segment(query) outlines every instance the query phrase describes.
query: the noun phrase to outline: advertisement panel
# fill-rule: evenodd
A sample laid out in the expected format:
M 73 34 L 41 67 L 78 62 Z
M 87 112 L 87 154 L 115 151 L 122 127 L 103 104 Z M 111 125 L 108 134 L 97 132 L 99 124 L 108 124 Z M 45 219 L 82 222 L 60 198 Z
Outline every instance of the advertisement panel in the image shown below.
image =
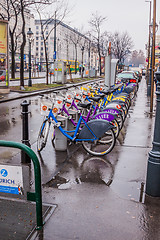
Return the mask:
M 7 86 L 8 86 L 8 23 L 5 21 L 0 20 L 0 87 Z
M 4 165 L 0 165 L 0 192 L 14 194 L 22 195 L 23 193 L 23 184 L 22 167 L 20 166 L 14 166 Z

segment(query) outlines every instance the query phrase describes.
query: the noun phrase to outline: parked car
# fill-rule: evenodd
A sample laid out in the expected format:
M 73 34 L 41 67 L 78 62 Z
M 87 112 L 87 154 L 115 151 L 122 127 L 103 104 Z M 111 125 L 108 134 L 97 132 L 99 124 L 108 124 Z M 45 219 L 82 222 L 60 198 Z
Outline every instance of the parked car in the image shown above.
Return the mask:
M 122 72 L 118 74 L 117 73 L 116 82 L 121 82 L 125 83 L 129 82 L 132 83 L 130 82 L 134 83 L 138 83 L 138 76 L 132 71 L 124 71 Z
M 146 69 L 142 69 L 142 74 L 144 77 L 146 73 Z
M 6 77 L 6 71 L 4 70 L 0 70 L 0 82 L 5 81 Z
M 136 74 L 138 78 L 138 82 L 140 82 L 142 78 L 142 74 L 138 71 L 137 70 L 133 70 L 135 74 Z

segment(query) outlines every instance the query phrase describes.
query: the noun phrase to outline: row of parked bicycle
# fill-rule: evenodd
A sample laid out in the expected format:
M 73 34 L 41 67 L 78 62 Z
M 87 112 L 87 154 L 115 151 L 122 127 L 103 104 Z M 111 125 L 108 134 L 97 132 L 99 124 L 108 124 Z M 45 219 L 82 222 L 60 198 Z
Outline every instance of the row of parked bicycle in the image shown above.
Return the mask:
M 69 90 L 53 93 L 51 97 L 41 96 L 41 112 L 45 116 L 39 132 L 37 143 L 37 150 L 40 152 L 46 145 L 51 124 L 53 124 L 54 130 L 52 136 L 52 142 L 54 147 L 56 139 L 56 129 L 58 128 L 61 133 L 69 140 L 75 143 L 81 143 L 85 150 L 92 155 L 102 156 L 111 152 L 115 145 L 116 139 L 118 137 L 119 133 L 122 128 L 130 106 L 131 105 L 131 101 L 134 97 L 138 89 L 138 83 L 121 83 L 114 86 L 108 90 L 102 81 L 101 82 L 74 88 Z M 62 125 L 62 121 L 63 117 L 70 122 L 69 129 L 67 129 Z

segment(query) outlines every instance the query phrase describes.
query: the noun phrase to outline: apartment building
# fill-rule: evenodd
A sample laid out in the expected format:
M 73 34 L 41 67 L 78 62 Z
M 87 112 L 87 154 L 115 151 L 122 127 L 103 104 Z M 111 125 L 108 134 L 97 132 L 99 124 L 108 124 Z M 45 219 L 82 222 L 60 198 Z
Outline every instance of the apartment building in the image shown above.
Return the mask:
M 91 42 L 89 38 L 82 34 L 80 32 L 64 23 L 57 20 L 51 19 L 53 20 L 47 19 L 49 20 L 35 20 L 35 26 L 36 30 L 35 33 L 34 52 L 35 60 L 36 64 L 40 65 L 44 67 L 45 62 L 44 40 L 42 34 L 42 30 L 44 33 L 44 38 L 46 39 L 46 43 L 48 56 L 48 60 L 51 64 L 55 60 L 76 60 L 82 64 L 82 60 L 85 66 L 89 66 L 95 67 L 97 64 L 97 57 L 98 55 L 96 51 L 94 46 L 91 46 Z M 83 61 L 82 59 L 83 56 Z

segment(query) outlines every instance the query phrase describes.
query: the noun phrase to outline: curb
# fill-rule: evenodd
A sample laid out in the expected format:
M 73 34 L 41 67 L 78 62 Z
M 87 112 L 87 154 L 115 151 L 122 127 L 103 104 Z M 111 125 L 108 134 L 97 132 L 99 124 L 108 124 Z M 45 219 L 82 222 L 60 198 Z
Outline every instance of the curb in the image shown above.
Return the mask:
M 52 88 L 44 90 L 40 90 L 35 92 L 36 91 L 27 93 L 21 93 L 21 95 L 19 96 L 13 97 L 6 99 L 0 99 L 0 103 L 8 102 L 14 100 L 16 100 L 28 97 L 35 96 L 40 94 L 44 94 L 57 91 L 57 90 L 61 90 L 68 89 L 72 87 L 74 87 L 82 85 L 85 83 L 85 84 L 97 81 L 101 81 L 105 79 L 102 78 L 97 78 L 99 79 L 95 79 L 79 83 L 73 84 L 70 86 L 65 86 Z

